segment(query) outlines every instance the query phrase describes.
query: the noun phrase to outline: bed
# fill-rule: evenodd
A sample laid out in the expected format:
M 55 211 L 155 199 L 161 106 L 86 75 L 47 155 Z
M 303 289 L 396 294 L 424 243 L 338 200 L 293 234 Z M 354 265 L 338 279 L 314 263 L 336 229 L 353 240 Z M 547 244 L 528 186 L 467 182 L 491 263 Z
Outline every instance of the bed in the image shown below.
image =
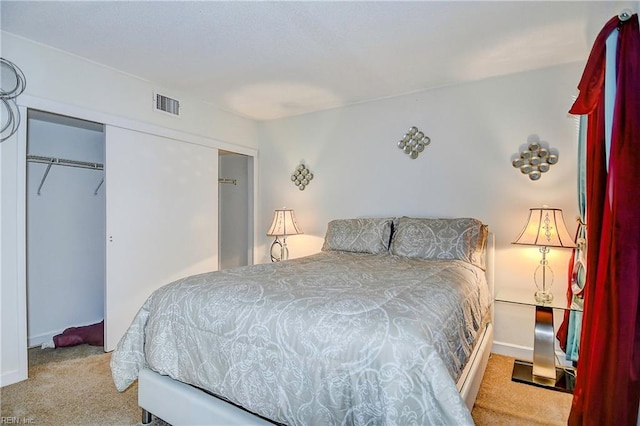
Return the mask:
M 187 277 L 158 289 L 145 302 L 111 357 L 113 381 L 120 392 L 138 379 L 139 404 L 143 411 L 143 423 L 149 423 L 152 413 L 172 425 L 286 424 L 290 425 L 361 424 L 474 424 L 470 415 L 492 344 L 492 237 L 481 222 L 471 218 L 437 219 L 401 217 L 333 220 L 329 223 L 321 253 L 282 262 L 231 269 Z

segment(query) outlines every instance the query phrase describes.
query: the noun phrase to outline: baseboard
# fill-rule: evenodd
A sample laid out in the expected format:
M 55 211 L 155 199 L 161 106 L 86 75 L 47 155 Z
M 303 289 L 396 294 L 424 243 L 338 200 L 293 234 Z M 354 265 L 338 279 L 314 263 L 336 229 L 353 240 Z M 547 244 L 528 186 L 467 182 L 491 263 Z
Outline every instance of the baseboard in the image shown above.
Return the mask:
M 517 345 L 498 341 L 493 342 L 492 352 L 500 355 L 509 356 L 521 360 L 529 361 L 533 360 L 533 348 L 531 347 Z M 566 366 L 572 366 L 571 362 L 566 360 L 566 354 L 560 350 L 555 351 L 557 365 Z
M 51 342 L 54 336 L 60 334 L 65 330 L 60 330 L 56 331 L 51 331 L 34 336 L 27 336 L 27 344 L 28 348 L 39 347 L 46 342 Z
M 509 343 L 502 342 L 494 340 L 492 348 L 492 352 L 500 355 L 509 356 L 517 359 L 528 360 L 533 360 L 533 348 L 531 347 L 522 346 Z
M 0 387 L 6 386 L 26 380 L 27 378 L 26 370 L 22 372 L 18 370 L 12 370 L 14 371 L 5 372 L 0 375 Z

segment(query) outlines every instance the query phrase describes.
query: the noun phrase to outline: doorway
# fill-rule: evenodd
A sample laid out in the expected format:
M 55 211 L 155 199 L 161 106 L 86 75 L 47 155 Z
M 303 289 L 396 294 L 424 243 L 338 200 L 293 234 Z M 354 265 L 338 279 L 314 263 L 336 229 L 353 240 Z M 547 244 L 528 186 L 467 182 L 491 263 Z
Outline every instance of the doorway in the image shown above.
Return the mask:
M 27 113 L 26 226 L 27 312 L 27 341 L 29 348 L 52 342 L 52 338 L 69 327 L 96 324 L 104 319 L 105 258 L 105 244 L 104 137 L 104 128 L 102 124 L 31 109 Z
M 219 269 L 225 269 L 253 264 L 253 213 L 252 209 L 253 193 L 253 157 L 219 149 Z

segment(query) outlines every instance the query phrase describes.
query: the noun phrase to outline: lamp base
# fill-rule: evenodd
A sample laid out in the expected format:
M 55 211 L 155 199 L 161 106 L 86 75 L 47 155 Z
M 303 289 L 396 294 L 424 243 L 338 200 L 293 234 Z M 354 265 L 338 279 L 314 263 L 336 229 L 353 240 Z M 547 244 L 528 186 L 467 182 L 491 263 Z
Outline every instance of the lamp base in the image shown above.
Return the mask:
M 538 303 L 549 303 L 553 301 L 553 295 L 550 291 L 546 291 L 542 290 L 544 291 L 536 291 L 534 295 L 535 299 Z
M 527 361 L 515 360 L 512 375 L 512 381 L 518 382 L 554 390 L 567 393 L 573 393 L 575 385 L 575 380 L 574 373 L 568 372 L 571 370 L 566 370 L 557 367 L 555 368 L 556 376 L 555 380 L 550 378 L 535 376 L 533 373 L 533 364 Z
M 288 249 L 286 245 L 286 237 L 283 237 L 282 241 L 277 237 L 276 237 L 270 248 L 270 256 L 272 262 L 279 262 L 288 259 L 289 255 Z
M 534 272 L 534 280 L 537 290 L 534 295 L 535 299 L 538 303 L 550 303 L 553 299 L 553 295 L 550 290 L 552 286 L 554 274 L 552 269 L 550 268 L 546 259 L 546 255 L 549 251 L 549 247 L 543 246 L 538 250 L 541 252 L 542 256 L 540 263 Z

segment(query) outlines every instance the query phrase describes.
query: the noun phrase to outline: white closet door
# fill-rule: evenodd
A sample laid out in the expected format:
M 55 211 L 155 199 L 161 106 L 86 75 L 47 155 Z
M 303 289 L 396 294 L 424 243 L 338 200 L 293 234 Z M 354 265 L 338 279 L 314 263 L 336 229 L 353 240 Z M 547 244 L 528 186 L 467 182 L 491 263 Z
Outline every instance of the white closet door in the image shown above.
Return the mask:
M 105 171 L 107 228 L 105 319 L 105 351 L 113 350 L 147 297 L 156 289 L 181 277 L 217 269 L 218 227 L 218 154 L 216 149 L 107 125 Z

